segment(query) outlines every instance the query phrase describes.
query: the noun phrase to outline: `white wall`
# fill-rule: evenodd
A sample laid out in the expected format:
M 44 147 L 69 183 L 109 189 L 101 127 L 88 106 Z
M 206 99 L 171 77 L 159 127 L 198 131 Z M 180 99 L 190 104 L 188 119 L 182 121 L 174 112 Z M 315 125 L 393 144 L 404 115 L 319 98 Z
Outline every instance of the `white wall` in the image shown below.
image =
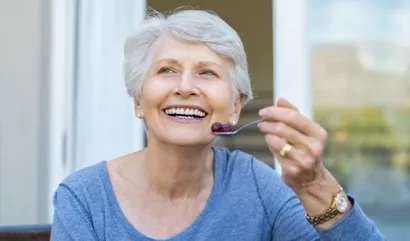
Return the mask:
M 14 0 L 10 1 L 0 1 L 0 27 L 1 31 L 0 44 L 0 186 L 0 225 L 7 225 L 27 223 L 37 223 L 45 221 L 44 206 L 44 197 L 38 194 L 47 190 L 47 181 L 40 175 L 47 167 L 47 158 L 44 154 L 45 135 L 47 124 L 44 118 L 46 115 L 44 107 L 47 96 L 42 94 L 47 91 L 47 25 L 48 10 L 49 2 L 40 0 Z

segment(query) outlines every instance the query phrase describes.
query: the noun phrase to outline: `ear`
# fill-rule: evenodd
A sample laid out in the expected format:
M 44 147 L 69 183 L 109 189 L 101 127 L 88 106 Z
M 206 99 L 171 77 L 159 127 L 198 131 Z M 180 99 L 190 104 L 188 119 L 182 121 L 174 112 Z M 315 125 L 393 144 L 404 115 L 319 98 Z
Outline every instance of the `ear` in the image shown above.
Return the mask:
M 138 118 L 142 119 L 144 118 L 144 114 L 143 109 L 141 105 L 141 101 L 136 97 L 134 97 L 134 106 L 135 114 L 137 117 Z
M 234 102 L 233 111 L 229 118 L 229 121 L 230 125 L 235 126 L 238 122 L 243 105 L 246 97 L 242 94 L 240 94 L 240 95 Z

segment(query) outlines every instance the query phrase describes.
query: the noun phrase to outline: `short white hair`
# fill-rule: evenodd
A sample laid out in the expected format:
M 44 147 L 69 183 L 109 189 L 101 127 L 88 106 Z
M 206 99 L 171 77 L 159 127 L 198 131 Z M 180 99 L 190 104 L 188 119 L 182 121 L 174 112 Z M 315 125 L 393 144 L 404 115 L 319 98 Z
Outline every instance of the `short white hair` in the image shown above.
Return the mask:
M 141 94 L 143 81 L 151 64 L 149 60 L 150 48 L 157 39 L 165 33 L 180 40 L 195 43 L 203 43 L 220 56 L 225 58 L 230 62 L 231 68 L 229 72 L 233 84 L 234 96 L 237 97 L 242 93 L 245 97 L 244 104 L 253 99 L 253 95 L 248 70 L 248 65 L 246 55 L 243 44 L 237 32 L 219 17 L 215 14 L 206 11 L 196 10 L 181 10 L 164 17 L 161 13 L 155 12 L 147 16 L 143 21 L 139 23 L 135 31 L 126 39 L 124 49 L 125 60 L 124 65 L 124 75 L 126 87 L 128 92 L 131 97 L 140 97 Z

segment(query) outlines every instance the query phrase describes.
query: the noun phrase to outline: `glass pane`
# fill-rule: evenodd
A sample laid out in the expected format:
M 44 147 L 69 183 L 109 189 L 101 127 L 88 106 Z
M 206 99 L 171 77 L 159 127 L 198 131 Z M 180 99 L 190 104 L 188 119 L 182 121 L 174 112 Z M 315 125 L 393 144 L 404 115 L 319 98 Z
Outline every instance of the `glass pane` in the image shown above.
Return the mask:
M 375 221 L 382 232 L 387 236 L 388 240 L 398 241 L 410 236 L 410 1 L 393 1 L 369 0 L 365 1 L 339 0 L 330 1 L 310 0 L 308 4 L 308 30 L 310 46 L 311 76 L 314 105 L 314 118 L 326 127 L 329 133 L 329 142 L 324 159 L 325 164 L 336 176 L 349 193 L 356 197 L 364 211 Z

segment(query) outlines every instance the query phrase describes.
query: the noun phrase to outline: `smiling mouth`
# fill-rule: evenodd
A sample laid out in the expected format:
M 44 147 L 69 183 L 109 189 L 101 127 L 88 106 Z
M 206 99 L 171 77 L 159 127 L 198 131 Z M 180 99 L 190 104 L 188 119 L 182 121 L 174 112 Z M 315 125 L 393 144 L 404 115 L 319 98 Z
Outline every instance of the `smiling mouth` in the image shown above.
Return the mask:
M 191 119 L 201 119 L 203 118 L 208 114 L 204 111 L 199 109 L 191 108 L 169 108 L 162 110 L 169 116 L 180 118 Z

